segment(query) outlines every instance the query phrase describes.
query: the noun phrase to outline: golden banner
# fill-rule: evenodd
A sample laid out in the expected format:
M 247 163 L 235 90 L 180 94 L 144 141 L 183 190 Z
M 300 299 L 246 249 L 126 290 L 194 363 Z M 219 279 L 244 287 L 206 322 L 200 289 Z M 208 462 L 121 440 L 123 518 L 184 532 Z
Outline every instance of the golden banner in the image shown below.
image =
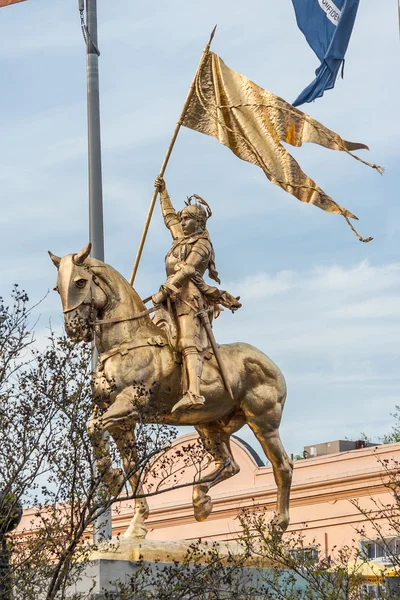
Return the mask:
M 312 142 L 334 150 L 345 151 L 358 160 L 382 172 L 381 167 L 364 161 L 350 152 L 354 150 L 368 149 L 367 145 L 345 141 L 336 133 L 277 96 L 263 89 L 247 78 L 227 67 L 216 54 L 209 52 L 196 78 L 195 90 L 182 123 L 187 127 L 218 139 L 223 144 L 229 148 L 240 158 L 261 167 L 270 181 L 279 186 L 303 202 L 313 204 L 326 211 L 344 216 L 353 230 L 348 218 L 358 219 L 351 212 L 340 206 L 330 197 L 309 177 L 304 173 L 297 162 L 280 142 L 285 142 L 294 146 L 301 146 L 303 142 Z M 361 241 L 371 241 L 362 238 L 355 232 Z

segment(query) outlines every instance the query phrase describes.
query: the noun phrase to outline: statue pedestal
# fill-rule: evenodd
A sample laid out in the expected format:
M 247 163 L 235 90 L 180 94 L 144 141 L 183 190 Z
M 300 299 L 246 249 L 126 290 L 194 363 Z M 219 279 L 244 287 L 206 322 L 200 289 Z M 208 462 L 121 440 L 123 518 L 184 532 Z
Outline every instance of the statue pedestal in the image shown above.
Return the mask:
M 191 568 L 198 569 L 204 564 L 204 569 L 210 560 L 210 550 L 216 546 L 212 542 L 174 541 L 135 540 L 121 539 L 104 543 L 90 555 L 90 562 L 85 569 L 80 580 L 69 592 L 83 595 L 91 592 L 93 600 L 103 600 L 106 591 L 112 599 L 112 592 L 116 591 L 118 584 L 128 585 L 137 570 L 144 564 L 148 570 L 148 577 L 149 581 L 158 574 L 169 567 L 174 567 L 176 563 L 187 565 L 189 576 Z M 262 585 L 263 575 L 268 571 L 274 571 L 278 566 L 271 561 L 261 560 L 256 556 L 247 560 L 244 566 L 240 568 L 240 584 L 248 580 L 248 585 L 254 588 Z M 233 554 L 239 556 L 244 552 L 237 542 L 219 542 L 217 546 L 218 557 L 222 558 L 218 573 L 221 577 L 230 570 L 238 572 L 224 559 Z M 137 597 L 141 599 L 140 592 Z
M 214 543 L 211 541 L 203 542 L 188 540 L 170 541 L 123 539 L 111 541 L 101 545 L 97 551 L 93 551 L 91 555 L 91 560 L 131 561 L 136 562 L 140 561 L 151 562 L 172 563 L 176 561 L 180 563 L 188 562 L 188 554 L 195 546 L 196 550 L 196 562 L 201 563 L 207 562 L 207 554 L 213 546 L 217 547 L 220 558 L 228 557 L 229 554 L 242 555 L 244 550 L 238 542 L 222 542 Z M 272 563 L 265 560 L 262 563 L 255 558 L 246 562 L 247 566 L 253 566 L 274 567 Z

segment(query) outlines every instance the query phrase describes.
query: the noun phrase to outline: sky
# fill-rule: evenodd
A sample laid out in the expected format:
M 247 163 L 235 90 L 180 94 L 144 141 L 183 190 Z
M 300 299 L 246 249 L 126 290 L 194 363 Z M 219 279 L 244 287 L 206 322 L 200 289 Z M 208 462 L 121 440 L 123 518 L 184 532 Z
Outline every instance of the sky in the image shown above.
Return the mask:
M 339 439 L 358 439 L 362 431 L 375 440 L 390 429 L 395 405 L 399 404 L 400 314 L 400 213 L 396 172 L 398 168 L 400 44 L 396 0 L 362 0 L 346 58 L 344 77 L 322 98 L 300 108 L 348 140 L 368 144 L 370 152 L 360 151 L 359 155 L 386 168 L 383 176 L 346 155 L 309 144 L 290 150 L 310 177 L 340 204 L 360 217 L 356 227 L 362 236 L 375 238 L 370 244 L 360 243 L 340 217 L 303 204 L 268 181 L 260 169 L 240 160 L 213 139 L 182 127 L 165 176 L 168 189 L 176 208 L 182 208 L 186 196 L 197 193 L 208 201 L 214 213 L 208 224 L 223 288 L 242 297 L 243 308 L 234 315 L 225 310 L 214 326 L 218 343 L 244 341 L 259 347 L 279 365 L 287 380 L 288 394 L 281 427 L 282 440 L 289 453 L 299 453 L 307 445 Z M 291 0 L 203 0 L 200 4 L 181 0 L 144 2 L 98 0 L 105 249 L 106 261 L 129 278 L 157 174 L 203 48 L 215 23 L 219 24 L 212 48 L 231 67 L 270 91 L 292 102 L 311 81 L 319 63 L 296 24 Z M 0 186 L 2 200 L 0 248 L 1 295 L 7 297 L 15 281 L 27 291 L 33 303 L 46 296 L 36 311 L 38 340 L 42 344 L 49 326 L 62 327 L 60 299 L 52 290 L 57 275 L 46 250 L 61 256 L 80 250 L 88 241 L 88 206 L 86 110 L 86 60 L 77 0 L 30 0 L 0 10 Z M 144 297 L 152 295 L 165 280 L 164 258 L 171 241 L 157 206 L 134 287 Z M 243 429 L 239 435 L 261 452 L 250 430 Z

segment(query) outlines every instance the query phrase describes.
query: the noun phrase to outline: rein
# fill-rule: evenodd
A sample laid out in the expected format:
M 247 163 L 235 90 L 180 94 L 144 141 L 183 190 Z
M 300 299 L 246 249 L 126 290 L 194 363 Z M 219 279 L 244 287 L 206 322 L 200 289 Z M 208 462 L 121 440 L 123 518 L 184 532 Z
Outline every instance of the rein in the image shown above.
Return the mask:
M 134 315 L 128 316 L 129 317 L 118 318 L 118 317 L 107 320 L 98 320 L 94 321 L 93 325 L 103 325 L 129 321 L 135 320 L 148 315 L 154 312 L 160 308 L 159 304 L 151 308 Z M 187 301 L 181 298 L 181 301 L 189 307 L 193 311 L 198 315 L 197 309 Z M 153 297 L 151 296 L 141 301 L 145 304 L 145 303 L 149 302 Z
M 98 320 L 94 321 L 93 325 L 101 325 L 112 324 L 122 322 L 135 320 L 141 318 L 150 314 L 158 309 L 159 305 L 153 307 L 131 316 L 118 318 L 118 317 L 106 320 Z M 143 300 L 143 303 L 146 303 L 151 300 L 151 296 Z

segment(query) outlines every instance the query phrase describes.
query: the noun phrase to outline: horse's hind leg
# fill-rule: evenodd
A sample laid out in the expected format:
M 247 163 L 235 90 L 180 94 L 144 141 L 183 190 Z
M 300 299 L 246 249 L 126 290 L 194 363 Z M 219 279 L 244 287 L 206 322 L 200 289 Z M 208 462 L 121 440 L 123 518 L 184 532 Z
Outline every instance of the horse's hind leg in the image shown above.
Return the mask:
M 213 505 L 210 497 L 207 493 L 211 487 L 231 477 L 239 472 L 240 468 L 233 457 L 230 445 L 230 437 L 232 432 L 240 428 L 244 422 L 243 414 L 238 422 L 232 423 L 231 426 L 223 427 L 216 423 L 196 426 L 204 447 L 215 461 L 215 470 L 206 476 L 210 478 L 216 475 L 215 480 L 205 483 L 199 483 L 194 485 L 193 492 L 193 497 L 194 515 L 197 521 L 202 521 L 206 519 L 211 512 Z
M 270 387 L 261 386 L 263 393 L 262 397 L 258 390 L 250 392 L 241 406 L 246 416 L 246 421 L 259 441 L 268 459 L 272 464 L 274 476 L 277 487 L 277 502 L 274 522 L 282 531 L 286 530 L 289 523 L 289 502 L 293 465 L 282 444 L 279 434 L 279 428 L 284 398 L 279 398 L 275 401 L 276 390 Z

